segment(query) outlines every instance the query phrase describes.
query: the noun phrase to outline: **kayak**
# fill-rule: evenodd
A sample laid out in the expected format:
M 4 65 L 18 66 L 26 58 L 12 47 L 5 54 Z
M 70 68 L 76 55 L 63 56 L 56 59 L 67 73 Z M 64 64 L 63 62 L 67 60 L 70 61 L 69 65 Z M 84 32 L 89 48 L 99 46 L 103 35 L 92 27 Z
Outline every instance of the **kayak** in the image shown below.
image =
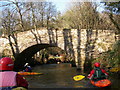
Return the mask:
M 11 89 L 13 90 L 28 90 L 26 88 L 22 87 L 18 87 L 16 88 Z
M 77 75 L 72 78 L 76 81 L 82 80 L 82 79 L 86 77 L 82 75 Z
M 91 84 L 95 85 L 93 86 L 102 87 L 106 87 L 111 85 L 111 81 L 107 79 L 102 79 L 104 80 L 94 81 L 91 80 Z
M 43 73 L 30 72 L 18 72 L 18 74 L 23 75 L 42 75 Z
M 0 87 L 0 90 L 28 90 L 26 88 L 22 87 L 11 87 L 7 86 L 9 87 Z
M 120 67 L 114 67 L 116 68 L 112 68 L 108 71 L 112 72 L 116 72 L 120 71 Z

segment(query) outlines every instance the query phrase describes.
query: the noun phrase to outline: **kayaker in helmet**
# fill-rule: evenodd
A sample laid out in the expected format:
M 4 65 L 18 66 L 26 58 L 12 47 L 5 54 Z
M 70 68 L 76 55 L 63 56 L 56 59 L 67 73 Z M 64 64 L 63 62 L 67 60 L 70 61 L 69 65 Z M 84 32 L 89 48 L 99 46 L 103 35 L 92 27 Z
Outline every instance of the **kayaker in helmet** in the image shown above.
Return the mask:
M 108 74 L 105 70 L 100 68 L 100 63 L 96 62 L 94 65 L 94 69 L 92 70 L 88 76 L 89 79 L 95 81 L 105 79 L 107 78 Z
M 0 89 L 5 90 L 12 90 L 12 88 L 21 87 L 23 87 L 27 89 L 28 87 L 28 82 L 24 79 L 26 78 L 24 78 L 16 72 L 13 71 L 14 66 L 14 62 L 11 58 L 7 57 L 3 57 L 5 58 L 1 58 L 0 61 Z
M 30 65 L 29 67 L 29 63 L 26 63 L 24 66 L 25 69 L 22 71 L 27 72 L 32 72 L 32 69 Z

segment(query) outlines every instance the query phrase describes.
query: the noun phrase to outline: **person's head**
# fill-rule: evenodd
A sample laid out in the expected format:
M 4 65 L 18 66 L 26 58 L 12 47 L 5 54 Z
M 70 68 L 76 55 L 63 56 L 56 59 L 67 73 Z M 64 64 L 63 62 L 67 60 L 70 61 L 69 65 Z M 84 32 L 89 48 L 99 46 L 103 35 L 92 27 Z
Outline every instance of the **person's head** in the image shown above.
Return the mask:
M 9 71 L 13 70 L 14 66 L 14 61 L 10 58 L 8 57 L 4 57 L 0 59 L 0 70 L 11 70 Z
M 94 64 L 95 67 L 100 67 L 100 63 L 97 62 L 95 63 Z

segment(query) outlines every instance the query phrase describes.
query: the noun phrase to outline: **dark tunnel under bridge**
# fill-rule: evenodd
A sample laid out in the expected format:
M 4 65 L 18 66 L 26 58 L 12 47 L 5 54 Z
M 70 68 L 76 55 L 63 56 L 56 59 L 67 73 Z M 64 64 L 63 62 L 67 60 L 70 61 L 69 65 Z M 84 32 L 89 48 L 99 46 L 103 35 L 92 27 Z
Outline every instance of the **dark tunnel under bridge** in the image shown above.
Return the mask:
M 17 71 L 22 70 L 23 67 L 26 62 L 30 62 L 28 61 L 31 60 L 34 55 L 35 54 L 39 51 L 45 48 L 52 47 L 57 47 L 57 45 L 53 44 L 38 44 L 31 46 L 27 48 L 17 55 L 15 59 L 15 65 L 14 70 Z

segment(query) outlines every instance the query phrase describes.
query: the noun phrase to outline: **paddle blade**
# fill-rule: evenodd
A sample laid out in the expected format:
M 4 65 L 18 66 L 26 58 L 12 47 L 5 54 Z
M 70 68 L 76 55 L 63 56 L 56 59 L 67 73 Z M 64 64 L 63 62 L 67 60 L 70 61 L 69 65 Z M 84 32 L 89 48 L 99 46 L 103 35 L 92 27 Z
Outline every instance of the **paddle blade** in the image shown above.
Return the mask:
M 76 81 L 82 80 L 82 79 L 86 77 L 82 75 L 77 75 L 72 78 Z

